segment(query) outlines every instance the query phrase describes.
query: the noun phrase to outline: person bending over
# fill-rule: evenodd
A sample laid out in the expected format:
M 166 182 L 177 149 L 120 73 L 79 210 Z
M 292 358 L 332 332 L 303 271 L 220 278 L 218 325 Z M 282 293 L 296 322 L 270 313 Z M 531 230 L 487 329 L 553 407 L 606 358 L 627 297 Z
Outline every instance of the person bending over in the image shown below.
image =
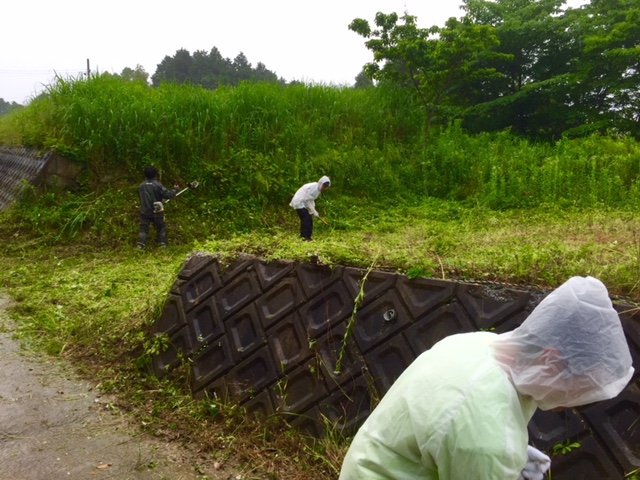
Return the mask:
M 289 205 L 295 209 L 300 219 L 300 236 L 305 241 L 312 241 L 313 225 L 312 215 L 319 218 L 319 215 L 315 208 L 315 199 L 328 188 L 331 184 L 329 177 L 324 176 L 317 182 L 307 183 L 298 189 Z
M 590 277 L 573 277 L 547 296 L 518 328 L 506 333 L 481 332 L 458 334 L 447 337 L 419 356 L 397 379 L 356 434 L 345 457 L 339 480 L 413 479 L 462 480 L 542 480 L 550 465 L 549 457 L 528 444 L 527 426 L 536 409 L 553 410 L 575 407 L 613 398 L 625 388 L 633 373 L 632 360 L 619 317 L 612 305 L 606 287 L 597 279 Z

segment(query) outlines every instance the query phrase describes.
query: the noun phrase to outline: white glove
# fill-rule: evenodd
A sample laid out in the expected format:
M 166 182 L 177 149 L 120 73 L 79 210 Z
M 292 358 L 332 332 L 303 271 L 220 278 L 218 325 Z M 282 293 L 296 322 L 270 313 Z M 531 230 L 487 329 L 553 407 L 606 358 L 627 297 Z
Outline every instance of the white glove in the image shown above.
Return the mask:
M 544 474 L 549 470 L 551 461 L 549 457 L 532 446 L 527 446 L 527 462 L 524 468 L 520 473 L 518 480 L 544 480 Z
M 315 212 L 314 215 L 315 217 L 319 217 L 319 213 L 317 212 Z

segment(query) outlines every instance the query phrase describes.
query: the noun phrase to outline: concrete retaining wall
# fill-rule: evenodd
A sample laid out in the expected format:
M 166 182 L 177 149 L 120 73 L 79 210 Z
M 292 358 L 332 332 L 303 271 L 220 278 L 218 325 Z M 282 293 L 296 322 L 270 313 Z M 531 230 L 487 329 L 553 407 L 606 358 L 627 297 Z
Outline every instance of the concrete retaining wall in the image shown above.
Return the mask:
M 252 257 L 243 257 L 223 267 L 213 255 L 195 254 L 185 262 L 171 290 L 163 312 L 154 325 L 154 334 L 167 333 L 172 346 L 154 359 L 153 368 L 158 377 L 180 364 L 180 355 L 191 360 L 193 393 L 197 397 L 209 396 L 241 404 L 250 415 L 263 417 L 274 414 L 287 414 L 291 425 L 315 437 L 323 434 L 327 420 L 349 434 L 355 432 L 401 372 L 420 354 L 444 337 L 456 333 L 486 330 L 502 333 L 518 326 L 548 292 L 525 290 L 509 286 L 452 282 L 429 279 L 410 279 L 403 275 L 347 267 L 283 262 L 268 263 Z M 553 479 L 620 479 L 625 473 L 640 467 L 640 394 L 638 381 L 640 342 L 640 332 L 633 305 L 616 302 L 632 351 L 636 374 L 624 392 L 616 399 L 562 413 L 537 412 L 528 428 L 532 444 L 550 453 L 554 446 L 578 441 L 581 446 L 553 459 Z M 363 293 L 350 334 L 345 336 L 359 293 Z

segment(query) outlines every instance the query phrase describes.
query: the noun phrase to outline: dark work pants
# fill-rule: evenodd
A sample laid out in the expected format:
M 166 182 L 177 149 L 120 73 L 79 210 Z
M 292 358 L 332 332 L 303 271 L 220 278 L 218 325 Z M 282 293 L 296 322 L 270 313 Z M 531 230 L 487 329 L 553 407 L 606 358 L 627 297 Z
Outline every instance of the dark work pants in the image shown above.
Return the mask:
M 166 227 L 163 213 L 159 214 L 145 215 L 140 216 L 138 244 L 143 247 L 146 245 L 147 239 L 149 232 L 150 225 L 153 224 L 156 231 L 157 243 L 160 245 L 166 244 Z
M 300 218 L 301 223 L 300 232 L 301 237 L 304 239 L 310 240 L 312 235 L 313 227 L 313 220 L 311 215 L 305 207 L 300 209 L 296 209 L 297 214 Z

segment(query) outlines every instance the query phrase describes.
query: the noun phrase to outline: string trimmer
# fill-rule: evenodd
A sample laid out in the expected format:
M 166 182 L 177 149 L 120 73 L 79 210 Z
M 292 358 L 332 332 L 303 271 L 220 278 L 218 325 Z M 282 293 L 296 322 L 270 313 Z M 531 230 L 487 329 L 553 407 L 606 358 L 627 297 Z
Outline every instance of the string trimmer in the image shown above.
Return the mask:
M 172 199 L 165 199 L 161 202 L 154 202 L 154 213 L 160 213 L 164 211 L 164 204 L 167 204 Z M 197 188 L 199 185 L 199 181 L 194 181 L 187 184 L 187 187 L 180 191 L 176 193 L 176 195 L 172 198 L 175 198 L 183 193 L 188 190 Z

